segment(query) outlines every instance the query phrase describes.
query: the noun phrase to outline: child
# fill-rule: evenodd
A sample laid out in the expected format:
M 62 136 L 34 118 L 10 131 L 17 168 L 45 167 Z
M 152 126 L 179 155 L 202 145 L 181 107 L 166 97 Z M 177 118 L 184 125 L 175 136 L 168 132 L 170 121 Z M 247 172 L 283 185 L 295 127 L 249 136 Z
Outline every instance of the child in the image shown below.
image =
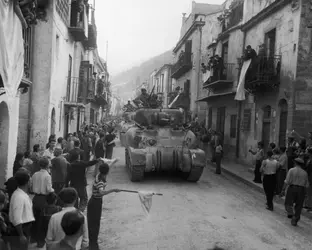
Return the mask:
M 102 197 L 111 193 L 116 192 L 121 192 L 117 189 L 112 189 L 105 192 L 106 182 L 106 178 L 109 172 L 109 164 L 103 162 L 99 167 L 99 172 L 96 176 L 92 189 L 92 195 L 88 203 L 87 210 L 88 231 L 89 233 L 89 250 L 99 250 L 98 241 L 97 243 L 100 227 L 101 218 L 102 210 Z M 118 160 L 116 159 L 110 163 L 112 165 Z
M 57 199 L 58 201 L 58 196 L 53 192 L 48 195 L 46 201 L 47 199 L 47 204 L 43 209 L 41 219 L 42 224 L 41 225 L 41 229 L 40 237 L 38 237 L 40 240 L 40 247 L 43 247 L 45 243 L 45 239 L 47 232 L 50 219 L 52 215 L 56 213 L 61 211 L 62 209 L 61 207 L 56 205 Z

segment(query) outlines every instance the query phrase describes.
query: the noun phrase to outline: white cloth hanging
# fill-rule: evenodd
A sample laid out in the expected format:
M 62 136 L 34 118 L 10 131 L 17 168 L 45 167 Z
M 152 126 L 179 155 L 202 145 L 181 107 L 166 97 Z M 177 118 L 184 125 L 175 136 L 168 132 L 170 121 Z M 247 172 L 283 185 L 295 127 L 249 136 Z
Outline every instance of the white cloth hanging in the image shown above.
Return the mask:
M 235 101 L 236 100 L 240 101 L 245 100 L 245 79 L 247 71 L 248 70 L 251 63 L 251 59 L 244 61 L 241 71 L 238 85 L 235 97 Z
M 24 45 L 22 33 L 22 25 L 17 15 L 15 14 L 13 1 L 0 0 L 0 66 L 0 73 L 6 93 L 8 97 L 15 98 L 18 90 L 18 87 L 22 79 L 24 72 Z

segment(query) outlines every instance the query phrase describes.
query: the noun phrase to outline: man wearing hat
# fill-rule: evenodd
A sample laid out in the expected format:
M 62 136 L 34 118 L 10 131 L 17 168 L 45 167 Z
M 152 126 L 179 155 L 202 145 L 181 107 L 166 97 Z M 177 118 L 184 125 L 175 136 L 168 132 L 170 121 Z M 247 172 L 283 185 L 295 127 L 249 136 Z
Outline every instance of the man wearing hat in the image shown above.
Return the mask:
M 305 170 L 303 170 L 304 165 L 304 161 L 300 158 L 296 158 L 294 161 L 294 167 L 288 171 L 287 178 L 286 176 L 285 182 L 282 193 L 282 196 L 285 192 L 286 187 L 287 188 L 287 192 L 285 200 L 285 208 L 288 214 L 288 218 L 292 218 L 291 225 L 296 226 L 299 221 L 305 198 L 306 189 L 309 185 L 308 180 L 308 176 Z

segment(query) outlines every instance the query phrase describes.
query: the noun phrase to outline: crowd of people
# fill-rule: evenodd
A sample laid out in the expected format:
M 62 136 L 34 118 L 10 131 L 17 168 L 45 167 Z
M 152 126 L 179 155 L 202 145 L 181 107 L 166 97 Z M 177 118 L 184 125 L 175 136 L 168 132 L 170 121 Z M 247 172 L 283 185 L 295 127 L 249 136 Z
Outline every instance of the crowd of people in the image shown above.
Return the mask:
M 107 177 L 111 165 L 115 163 L 118 159 L 112 159 L 116 136 L 114 132 L 113 124 L 100 126 L 96 125 L 86 126 L 81 133 L 69 133 L 66 141 L 61 137 L 57 139 L 55 135 L 51 135 L 44 149 L 40 149 L 40 144 L 33 145 L 33 152 L 17 153 L 13 168 L 13 177 L 9 178 L 5 184 L 5 189 L 0 191 L 0 249 L 24 250 L 28 248 L 29 244 L 34 243 L 41 249 L 46 243 L 47 249 L 86 249 L 95 250 L 99 249 L 97 241 L 99 232 L 102 208 L 102 196 L 119 191 L 119 189 L 105 190 Z M 90 166 L 94 166 L 94 182 L 90 199 L 88 201 L 86 171 Z M 82 213 L 87 209 L 87 217 Z M 81 237 L 81 243 L 78 242 Z
M 283 147 L 277 148 L 275 143 L 270 143 L 265 157 L 263 142 L 258 142 L 258 146 L 257 150 L 250 149 L 249 152 L 255 156 L 254 183 L 262 183 L 265 191 L 267 202 L 267 209 L 273 211 L 273 199 L 275 195 L 285 196 L 285 210 L 286 208 L 288 218 L 292 219 L 291 224 L 295 227 L 299 220 L 303 208 L 312 211 L 312 131 L 309 135 L 308 142 L 303 137 L 297 143 L 296 136 L 294 132 L 289 135 L 287 147 Z

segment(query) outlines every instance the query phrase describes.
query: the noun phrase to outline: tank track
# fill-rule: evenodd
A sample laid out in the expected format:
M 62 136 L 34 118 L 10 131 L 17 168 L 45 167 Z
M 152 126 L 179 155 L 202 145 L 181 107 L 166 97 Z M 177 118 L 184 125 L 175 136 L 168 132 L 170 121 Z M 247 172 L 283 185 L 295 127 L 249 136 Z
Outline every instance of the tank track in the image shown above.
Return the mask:
M 125 151 L 126 162 L 126 166 L 129 172 L 130 180 L 133 182 L 138 182 L 143 181 L 144 177 L 145 169 L 145 167 L 140 165 L 131 165 L 131 162 L 127 149 Z
M 186 180 L 190 182 L 195 182 L 199 181 L 200 178 L 203 172 L 204 168 L 205 167 L 199 166 L 192 166 L 191 171 L 190 171 L 188 176 L 187 176 Z

